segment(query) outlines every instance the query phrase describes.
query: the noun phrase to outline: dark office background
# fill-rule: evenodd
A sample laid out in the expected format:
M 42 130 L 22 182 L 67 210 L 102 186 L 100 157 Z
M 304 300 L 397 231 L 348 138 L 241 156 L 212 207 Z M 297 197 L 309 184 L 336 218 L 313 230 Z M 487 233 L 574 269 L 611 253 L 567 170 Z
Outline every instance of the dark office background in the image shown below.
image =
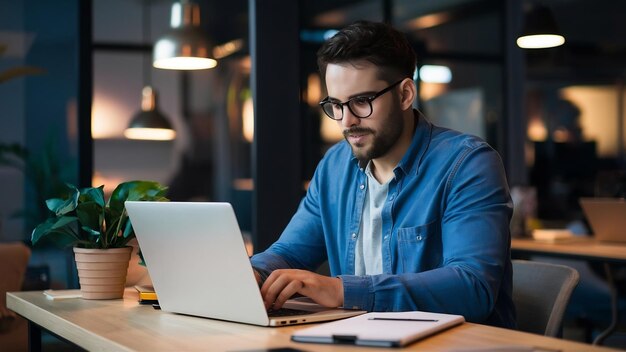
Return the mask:
M 150 68 L 151 45 L 168 30 L 171 0 L 26 0 L 0 2 L 0 45 L 8 46 L 0 55 L 0 72 L 25 65 L 37 69 L 0 84 L 1 121 L 0 142 L 3 146 L 18 145 L 28 150 L 32 166 L 53 169 L 54 181 L 77 183 L 83 186 L 104 184 L 110 192 L 116 183 L 132 179 L 152 179 L 169 185 L 171 199 L 225 201 L 233 203 L 243 231 L 251 237 L 258 252 L 275 240 L 297 206 L 316 165 L 330 145 L 340 140 L 315 103 L 325 96 L 315 64 L 315 53 L 328 33 L 358 19 L 390 22 L 406 33 L 419 57 L 418 65 L 442 65 L 449 68 L 453 79 L 448 83 L 431 83 L 416 79 L 421 97 L 416 105 L 435 122 L 480 135 L 502 154 L 511 187 L 535 189 L 538 207 L 532 215 L 539 224 L 558 227 L 585 222 L 576 199 L 582 196 L 623 196 L 626 177 L 624 171 L 624 79 L 626 75 L 626 28 L 623 24 L 626 2 L 607 0 L 548 0 L 534 1 L 550 8 L 567 42 L 562 47 L 529 51 L 518 48 L 514 41 L 523 24 L 524 9 L 531 3 L 513 0 L 401 0 L 199 1 L 204 31 L 217 44 L 241 39 L 243 48 L 220 60 L 216 69 L 193 72 L 169 71 Z M 0 241 L 27 240 L 38 217 L 23 214 L 41 211 L 34 201 L 55 191 L 32 182 L 28 172 L 0 164 Z M 121 133 L 139 107 L 142 86 L 150 82 L 159 93 L 159 107 L 171 120 L 179 136 L 171 142 L 125 140 Z M 35 249 L 31 263 L 33 270 L 49 270 L 48 284 L 54 287 L 77 287 L 70 253 L 52 247 Z M 250 114 L 245 112 L 254 101 L 254 138 L 249 135 Z

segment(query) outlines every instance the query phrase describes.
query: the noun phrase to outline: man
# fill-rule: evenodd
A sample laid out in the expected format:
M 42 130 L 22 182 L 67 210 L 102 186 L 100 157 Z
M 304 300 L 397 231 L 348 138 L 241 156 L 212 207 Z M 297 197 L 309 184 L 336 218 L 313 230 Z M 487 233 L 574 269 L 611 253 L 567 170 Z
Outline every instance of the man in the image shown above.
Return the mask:
M 512 284 L 509 224 L 512 206 L 501 160 L 495 151 L 478 138 L 435 126 L 411 107 L 417 95 L 412 78 L 416 64 L 415 54 L 405 37 L 393 28 L 382 23 L 358 22 L 343 29 L 325 43 L 318 53 L 318 62 L 329 96 L 320 103 L 326 113 L 343 131 L 345 140 L 330 148 L 318 166 L 305 197 L 278 241 L 267 250 L 251 259 L 262 287 L 261 292 L 267 307 L 279 308 L 294 294 L 304 295 L 325 306 L 361 309 L 369 311 L 398 311 L 419 310 L 463 315 L 469 321 L 514 328 L 515 314 L 511 298 Z M 314 270 L 327 259 L 332 277 L 316 274 Z

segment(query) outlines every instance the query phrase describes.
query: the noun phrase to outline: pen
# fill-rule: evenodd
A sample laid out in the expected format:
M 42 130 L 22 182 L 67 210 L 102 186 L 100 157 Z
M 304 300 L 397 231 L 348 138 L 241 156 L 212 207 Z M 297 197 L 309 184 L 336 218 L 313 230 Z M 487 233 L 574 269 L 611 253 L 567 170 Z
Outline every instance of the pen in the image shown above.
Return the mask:
M 372 318 L 368 318 L 368 320 L 375 320 L 394 321 L 408 321 L 427 322 L 438 322 L 438 320 L 434 319 L 428 319 L 408 318 L 393 318 L 375 317 L 370 317 Z

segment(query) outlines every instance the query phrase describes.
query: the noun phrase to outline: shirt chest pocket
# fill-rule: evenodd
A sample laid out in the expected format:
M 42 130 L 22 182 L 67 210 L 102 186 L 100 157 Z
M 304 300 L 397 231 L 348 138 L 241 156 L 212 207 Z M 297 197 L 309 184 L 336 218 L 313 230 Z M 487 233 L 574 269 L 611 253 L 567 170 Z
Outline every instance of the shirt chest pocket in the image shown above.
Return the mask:
M 397 233 L 398 239 L 398 268 L 401 273 L 414 273 L 429 270 L 440 266 L 442 254 L 441 238 L 439 221 L 434 221 L 417 227 L 400 228 Z

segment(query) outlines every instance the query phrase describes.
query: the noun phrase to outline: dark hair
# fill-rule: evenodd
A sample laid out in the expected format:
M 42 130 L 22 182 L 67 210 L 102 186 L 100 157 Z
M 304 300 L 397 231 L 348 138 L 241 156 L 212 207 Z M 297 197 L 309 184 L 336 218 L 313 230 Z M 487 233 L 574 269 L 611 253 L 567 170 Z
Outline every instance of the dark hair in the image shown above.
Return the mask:
M 367 21 L 357 21 L 341 30 L 323 44 L 317 53 L 319 70 L 324 80 L 326 68 L 329 63 L 345 63 L 364 60 L 380 67 L 379 74 L 380 78 L 390 83 L 404 77 L 413 77 L 416 66 L 416 54 L 404 34 L 387 24 Z

